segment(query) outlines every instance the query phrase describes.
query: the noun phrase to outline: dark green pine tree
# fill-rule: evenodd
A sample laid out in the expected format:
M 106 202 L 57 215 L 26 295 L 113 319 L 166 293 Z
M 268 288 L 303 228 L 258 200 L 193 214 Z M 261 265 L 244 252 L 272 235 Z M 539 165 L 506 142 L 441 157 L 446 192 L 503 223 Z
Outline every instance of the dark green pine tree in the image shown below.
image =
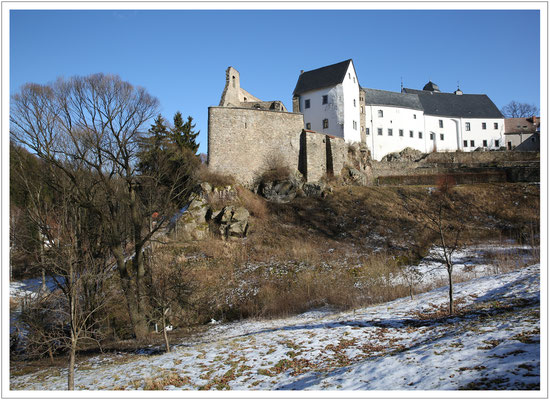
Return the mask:
M 196 143 L 196 139 L 199 133 L 194 131 L 195 125 L 191 116 L 188 116 L 187 122 L 183 122 L 182 114 L 178 111 L 174 116 L 174 125 L 171 131 L 172 139 L 180 148 L 186 148 L 190 150 L 195 154 L 198 149 L 199 145 Z
M 163 117 L 159 114 L 154 123 L 148 131 L 149 135 L 142 138 L 140 144 L 139 161 L 138 168 L 142 174 L 146 174 L 150 172 L 158 170 L 159 166 L 158 164 L 163 155 L 166 151 L 170 133 L 166 125 Z

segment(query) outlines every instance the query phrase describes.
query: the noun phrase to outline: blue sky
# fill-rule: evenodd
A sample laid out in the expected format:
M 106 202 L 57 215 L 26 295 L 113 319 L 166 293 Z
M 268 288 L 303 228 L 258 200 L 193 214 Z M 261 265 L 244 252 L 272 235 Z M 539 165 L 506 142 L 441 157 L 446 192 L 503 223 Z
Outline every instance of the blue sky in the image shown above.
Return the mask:
M 401 77 L 406 87 L 421 89 L 428 80 L 437 83 L 442 91 L 455 91 L 458 80 L 464 93 L 486 93 L 499 108 L 513 100 L 540 105 L 540 28 L 538 11 L 504 10 L 397 11 L 372 10 L 328 11 L 306 10 L 295 11 L 187 10 L 138 11 L 130 10 L 10 10 L 10 93 L 16 93 L 25 82 L 47 83 L 61 76 L 86 75 L 98 72 L 117 74 L 134 85 L 142 86 L 159 99 L 163 116 L 171 119 L 176 110 L 193 117 L 201 131 L 199 152 L 207 152 L 207 123 L 208 107 L 218 105 L 225 82 L 225 69 L 230 65 L 240 71 L 242 87 L 263 100 L 282 100 L 290 110 L 292 95 L 300 70 L 309 70 L 353 58 L 361 86 L 399 92 Z

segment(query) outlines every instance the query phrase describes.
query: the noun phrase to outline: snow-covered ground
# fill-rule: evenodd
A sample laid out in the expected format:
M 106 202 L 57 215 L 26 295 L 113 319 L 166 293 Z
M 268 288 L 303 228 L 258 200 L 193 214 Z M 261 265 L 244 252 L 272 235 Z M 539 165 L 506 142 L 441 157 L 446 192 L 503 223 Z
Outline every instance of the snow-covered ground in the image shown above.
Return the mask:
M 261 390 L 406 390 L 506 389 L 537 390 L 540 385 L 540 266 L 537 264 L 504 274 L 482 277 L 454 285 L 457 313 L 452 319 L 445 316 L 448 289 L 444 287 L 423 294 L 349 312 L 313 311 L 290 318 L 256 321 L 252 320 L 223 324 L 213 324 L 207 332 L 193 341 L 176 344 L 172 352 L 158 355 L 101 355 L 77 364 L 75 383 L 77 390 L 132 390 L 139 389 L 194 390 L 204 389 Z M 47 368 L 39 372 L 20 375 L 12 371 L 11 390 L 64 390 L 66 386 L 66 369 Z

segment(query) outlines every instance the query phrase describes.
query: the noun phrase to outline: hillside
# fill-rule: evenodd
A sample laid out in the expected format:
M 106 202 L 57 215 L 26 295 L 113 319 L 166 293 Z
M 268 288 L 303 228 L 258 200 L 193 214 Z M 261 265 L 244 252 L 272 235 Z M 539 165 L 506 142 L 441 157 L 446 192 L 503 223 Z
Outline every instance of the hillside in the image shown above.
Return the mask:
M 441 311 L 446 299 L 445 287 L 418 296 L 414 300 L 403 298 L 387 303 L 346 312 L 334 312 L 326 309 L 308 312 L 295 317 L 271 320 L 250 320 L 226 324 L 213 324 L 204 334 L 177 344 L 171 353 L 159 355 L 99 355 L 77 364 L 76 387 L 82 390 L 130 390 L 135 389 L 198 390 L 202 389 L 225 390 L 351 390 L 433 390 L 448 389 L 535 390 L 540 388 L 540 300 L 539 265 L 534 265 L 510 273 L 479 278 L 456 285 L 456 293 L 460 306 L 456 316 L 448 319 Z M 66 385 L 65 370 L 56 368 L 47 368 L 27 375 L 22 371 L 12 371 L 11 388 L 15 390 L 63 390 Z

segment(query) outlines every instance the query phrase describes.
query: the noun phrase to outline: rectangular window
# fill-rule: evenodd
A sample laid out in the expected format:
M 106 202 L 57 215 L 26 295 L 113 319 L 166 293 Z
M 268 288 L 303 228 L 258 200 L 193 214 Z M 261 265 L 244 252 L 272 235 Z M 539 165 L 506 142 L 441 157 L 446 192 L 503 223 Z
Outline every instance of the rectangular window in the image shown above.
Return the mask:
M 494 129 L 498 129 L 498 123 L 494 123 Z
M 414 133 L 411 129 L 409 132 L 410 133 L 410 137 L 413 138 L 414 137 Z
M 399 136 L 402 137 L 404 136 L 404 132 L 403 129 L 399 129 Z
M 443 120 L 439 120 L 439 128 L 443 128 Z
M 309 130 L 311 129 L 311 123 L 307 122 L 309 123 L 306 123 L 306 129 Z
M 322 104 L 328 104 L 328 95 L 323 95 L 322 98 Z
M 353 99 L 353 104 L 355 108 L 356 106 L 356 99 Z
M 357 122 L 355 121 L 353 121 L 353 129 L 356 130 L 357 130 Z
M 463 147 L 468 147 L 468 142 L 469 141 L 465 140 L 463 142 Z
M 370 135 L 370 128 L 366 128 L 366 135 Z
M 488 145 L 487 140 L 483 140 L 483 147 L 488 147 Z
M 306 110 L 308 108 L 310 108 L 310 99 L 306 99 L 305 102 L 305 106 Z
M 363 106 L 360 106 L 360 111 L 362 115 L 364 113 L 364 109 Z
M 418 132 L 418 136 L 421 140 L 423 136 L 423 133 L 420 131 Z
M 388 129 L 388 136 L 393 136 L 393 129 L 389 128 Z
M 499 140 L 495 140 L 495 147 L 498 147 L 496 148 L 501 147 L 499 145 L 499 143 L 500 145 Z
M 486 128 L 486 124 L 484 121 L 482 124 L 482 129 L 485 130 Z
M 383 117 L 383 110 L 378 110 L 378 117 Z
M 383 132 L 382 128 L 378 128 L 378 135 L 381 136 L 382 136 Z
M 430 140 L 434 140 L 434 134 L 432 133 L 430 133 Z
M 328 119 L 324 119 L 323 122 L 323 128 L 326 129 L 330 126 L 329 125 Z
M 444 134 L 440 134 L 440 140 L 443 141 L 444 139 Z
M 413 114 L 413 119 L 416 119 L 416 114 Z
M 470 124 L 471 123 L 467 122 L 465 124 L 465 129 L 466 131 L 470 131 Z
M 470 140 L 470 147 L 475 147 L 475 141 L 474 140 Z

